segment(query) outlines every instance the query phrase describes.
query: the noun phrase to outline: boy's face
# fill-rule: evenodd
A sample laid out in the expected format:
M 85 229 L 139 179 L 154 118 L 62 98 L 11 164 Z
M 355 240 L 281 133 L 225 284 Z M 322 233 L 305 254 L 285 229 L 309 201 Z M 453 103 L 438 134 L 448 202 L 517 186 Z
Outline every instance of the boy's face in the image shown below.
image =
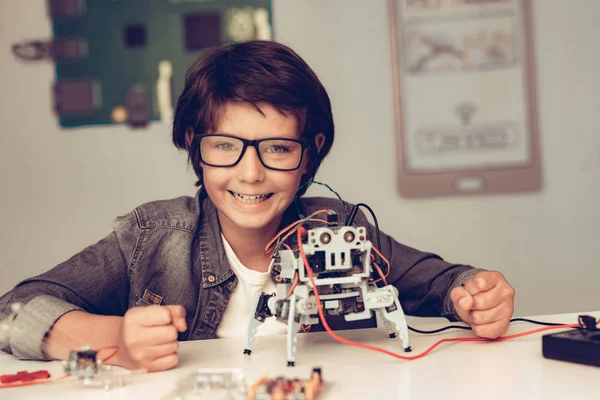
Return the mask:
M 242 158 L 237 165 L 230 167 L 213 167 L 202 164 L 204 188 L 217 208 L 221 225 L 248 229 L 277 228 L 284 212 L 293 201 L 301 180 L 302 175 L 306 173 L 307 155 L 305 150 L 300 167 L 293 171 L 279 171 L 267 169 L 260 161 L 255 147 L 248 146 Z M 297 120 L 292 116 L 284 116 L 269 104 L 260 104 L 264 116 L 248 103 L 231 103 L 226 106 L 214 133 L 226 134 L 250 140 L 256 140 L 275 137 L 282 138 L 299 139 Z

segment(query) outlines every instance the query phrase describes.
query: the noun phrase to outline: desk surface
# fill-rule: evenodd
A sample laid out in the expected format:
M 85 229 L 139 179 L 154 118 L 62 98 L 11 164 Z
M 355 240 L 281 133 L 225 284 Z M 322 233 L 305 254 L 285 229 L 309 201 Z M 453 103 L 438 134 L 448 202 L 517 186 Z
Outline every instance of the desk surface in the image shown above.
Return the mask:
M 161 399 L 173 392 L 178 382 L 198 368 L 243 368 L 250 380 L 263 375 L 308 377 L 313 366 L 322 367 L 324 381 L 331 383 L 322 399 L 417 399 L 439 398 L 445 400 L 492 399 L 585 399 L 600 398 L 597 382 L 600 377 L 600 368 L 544 359 L 541 352 L 541 338 L 543 334 L 557 332 L 553 330 L 507 341 L 444 343 L 422 359 L 411 361 L 404 361 L 379 353 L 337 343 L 326 332 L 299 335 L 296 367 L 286 367 L 285 335 L 257 336 L 251 357 L 243 355 L 244 340 L 240 338 L 182 342 L 180 348 L 180 365 L 174 370 L 131 377 L 125 387 L 106 392 L 100 388 L 84 387 L 75 380 L 18 388 L 0 389 L 0 399 L 42 398 L 47 399 Z M 0 352 L 0 374 L 47 369 L 55 377 L 63 375 L 60 362 L 24 362 Z M 340 332 L 346 338 L 402 353 L 401 341 L 387 338 L 386 330 L 376 329 Z M 454 330 L 432 335 L 409 334 L 414 355 L 419 354 L 439 339 L 455 337 L 473 337 L 472 332 Z M 448 324 L 438 319 L 420 319 L 410 319 L 409 324 L 416 328 L 432 330 Z M 579 313 L 530 317 L 546 322 L 576 323 Z M 519 322 L 511 325 L 508 335 L 534 329 L 540 326 Z M 600 311 L 586 313 L 600 319 Z

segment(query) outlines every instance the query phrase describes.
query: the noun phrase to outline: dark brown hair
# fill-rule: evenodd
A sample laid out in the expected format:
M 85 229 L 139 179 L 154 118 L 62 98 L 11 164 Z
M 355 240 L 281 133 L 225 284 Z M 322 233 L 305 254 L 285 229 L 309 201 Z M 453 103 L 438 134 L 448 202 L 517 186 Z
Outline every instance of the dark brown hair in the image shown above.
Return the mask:
M 297 119 L 300 137 L 308 142 L 308 173 L 303 176 L 301 184 L 311 180 L 316 173 L 324 157 L 328 154 L 334 140 L 334 123 L 328 94 L 316 75 L 303 59 L 288 47 L 277 42 L 256 40 L 241 43 L 227 44 L 211 49 L 205 53 L 187 70 L 184 89 L 178 100 L 174 116 L 173 139 L 175 146 L 188 152 L 188 158 L 198 177 L 197 186 L 202 185 L 202 170 L 200 165 L 198 143 L 194 139 L 189 146 L 185 135 L 190 130 L 196 133 L 207 133 L 215 130 L 221 113 L 228 103 L 240 102 L 252 104 L 260 113 L 260 103 L 268 103 L 284 115 L 292 115 Z M 318 153 L 315 144 L 315 136 L 321 132 L 325 137 L 325 143 Z M 300 194 L 306 192 L 305 187 Z

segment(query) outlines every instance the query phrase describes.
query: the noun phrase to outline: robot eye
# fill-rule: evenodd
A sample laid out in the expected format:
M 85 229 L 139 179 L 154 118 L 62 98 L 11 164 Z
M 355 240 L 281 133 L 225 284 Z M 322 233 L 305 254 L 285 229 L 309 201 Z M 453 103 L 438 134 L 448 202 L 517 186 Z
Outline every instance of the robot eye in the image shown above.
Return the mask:
M 321 234 L 319 240 L 320 238 L 321 243 L 326 244 L 328 244 L 331 240 L 331 236 L 330 234 L 325 232 Z
M 355 237 L 354 233 L 351 231 L 347 231 L 343 236 L 345 241 L 349 243 L 353 241 Z

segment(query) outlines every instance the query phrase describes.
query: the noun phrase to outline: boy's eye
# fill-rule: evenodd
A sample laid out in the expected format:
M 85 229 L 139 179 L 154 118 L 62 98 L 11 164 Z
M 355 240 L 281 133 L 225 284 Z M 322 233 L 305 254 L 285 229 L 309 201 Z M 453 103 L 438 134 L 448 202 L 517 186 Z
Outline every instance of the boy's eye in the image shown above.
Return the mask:
M 266 147 L 265 150 L 267 153 L 276 154 L 288 153 L 292 151 L 290 147 L 280 144 L 274 144 Z
M 216 148 L 223 151 L 231 151 L 235 149 L 235 145 L 233 143 L 227 142 L 221 142 L 215 144 L 215 148 Z

